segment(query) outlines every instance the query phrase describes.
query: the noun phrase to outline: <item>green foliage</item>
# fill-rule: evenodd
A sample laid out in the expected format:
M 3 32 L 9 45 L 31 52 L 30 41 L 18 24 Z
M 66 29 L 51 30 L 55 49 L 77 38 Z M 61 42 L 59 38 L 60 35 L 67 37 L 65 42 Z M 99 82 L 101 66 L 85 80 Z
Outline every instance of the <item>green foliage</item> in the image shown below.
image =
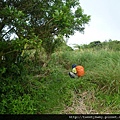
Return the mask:
M 12 95 L 9 95 L 6 100 L 5 97 L 1 102 L 2 105 L 1 106 L 2 109 L 1 109 L 0 113 L 9 114 L 7 113 L 12 114 L 33 114 L 35 110 L 34 107 L 34 102 L 35 101 L 31 100 L 30 95 L 25 95 L 25 94 L 22 96 L 17 96 L 19 97 L 15 99 Z
M 42 45 L 45 50 L 45 51 L 47 54 L 48 59 L 52 53 L 60 46 L 64 43 L 64 41 L 63 36 L 59 36 L 56 38 L 52 38 L 46 39 L 46 42 L 42 42 L 44 43 Z
M 68 74 L 66 75 L 68 76 L 64 76 L 64 74 L 65 73 L 61 72 L 65 70 L 61 67 L 63 66 L 54 66 L 53 68 L 53 63 L 49 64 L 48 68 L 51 69 L 50 73 L 43 78 L 42 79 L 39 77 L 30 80 L 30 88 L 31 94 L 33 97 L 34 101 L 36 105 L 37 112 L 40 113 L 59 113 L 60 110 L 64 108 L 64 104 L 70 105 L 72 103 L 73 97 L 72 99 L 73 94 L 71 88 L 72 87 L 67 87 L 65 86 L 69 86 L 70 82 Z M 47 70 L 46 68 L 45 70 Z
M 53 63 L 55 64 L 53 65 L 60 64 L 67 69 L 71 70 L 71 65 L 74 63 L 82 65 L 85 67 L 85 76 L 82 78 L 77 80 L 73 80 L 74 82 L 68 85 L 69 87 L 74 88 L 74 90 L 78 95 L 83 92 L 87 92 L 88 93 L 94 91 L 94 95 L 95 99 L 88 100 L 90 99 L 88 98 L 86 98 L 86 104 L 87 104 L 95 109 L 100 113 L 102 113 L 109 112 L 105 109 L 108 109 L 111 114 L 112 113 L 119 113 L 119 97 L 118 97 L 120 90 L 120 74 L 119 76 L 120 70 L 120 61 L 119 63 L 120 57 L 120 53 L 116 51 L 106 51 L 103 49 L 98 51 L 96 50 L 85 50 L 81 52 L 79 51 L 64 52 L 60 54 L 61 55 L 56 57 L 59 57 L 53 60 L 57 61 Z M 91 104 L 90 102 L 91 100 Z
M 98 47 L 102 47 L 102 45 L 100 41 L 96 41 L 92 42 L 89 44 L 90 48 Z
M 94 50 L 98 49 L 96 50 L 105 49 L 116 51 L 120 51 L 119 47 L 120 49 L 120 41 L 116 40 L 110 40 L 108 41 L 101 42 L 99 41 L 94 41 L 87 45 L 86 44 L 82 45 L 75 45 L 74 48 L 76 48 L 80 50 L 88 49 L 92 49 Z
M 1 3 L 0 13 L 1 13 L 0 33 L 0 41 L 5 42 L 9 42 L 11 38 L 11 37 L 14 33 L 18 38 L 19 42 L 18 45 L 20 42 L 22 38 L 26 39 L 32 42 L 34 38 L 33 39 L 33 34 L 38 37 L 38 39 L 42 40 L 43 46 L 42 46 L 49 55 L 54 52 L 54 49 L 58 46 L 60 46 L 61 40 L 59 38 L 60 34 L 63 38 L 65 36 L 69 37 L 69 35 L 73 35 L 75 31 L 80 31 L 81 33 L 85 29 L 84 25 L 89 23 L 90 18 L 91 17 L 85 14 L 84 14 L 82 9 L 78 0 L 70 1 L 61 1 L 63 0 L 57 1 L 40 1 L 38 0 L 35 2 L 32 0 L 29 1 L 29 5 L 26 0 L 23 2 L 22 0 L 18 1 L 6 1 L 2 0 Z M 75 11 L 72 11 L 73 7 L 76 7 Z M 36 44 L 40 43 L 38 42 L 40 41 L 36 40 Z M 55 39 L 55 36 L 57 36 L 57 39 Z
M 1 100 L 0 107 L 1 109 L 0 113 L 3 114 L 9 113 L 12 114 L 24 114 L 45 113 L 55 113 L 57 114 L 67 106 L 68 107 L 72 105 L 74 100 L 74 95 L 76 94 L 78 98 L 82 99 L 83 96 L 81 94 L 85 92 L 88 94 L 85 99 L 85 104 L 91 107 L 100 113 L 105 113 L 107 109 L 111 113 L 119 113 L 119 96 L 120 86 L 119 82 L 120 74 L 119 76 L 120 70 L 120 53 L 117 51 L 105 51 L 104 49 L 100 50 L 89 50 L 79 51 L 67 50 L 64 45 L 63 49 L 52 54 L 51 59 L 46 67 L 42 67 L 40 60 L 42 59 L 38 56 L 34 64 L 33 60 L 29 56 L 24 59 L 24 62 L 17 64 L 11 64 L 11 67 L 9 69 L 9 74 L 5 74 L 7 69 L 1 68 L 2 73 L 1 80 L 2 81 L 0 86 L 1 96 Z M 70 78 L 68 74 L 71 70 L 71 65 L 75 63 L 76 64 L 83 65 L 85 69 L 85 76 L 78 79 L 74 79 Z M 25 54 L 29 52 L 26 51 Z
M 104 113 L 106 108 L 110 110 L 111 113 L 120 113 L 119 109 L 120 79 L 119 81 L 120 75 L 120 51 L 120 42 L 116 40 L 114 41 L 110 40 L 107 42 L 100 43 L 100 41 L 95 41 L 87 45 L 79 46 L 78 44 L 79 51 L 74 51 L 69 47 L 66 44 L 64 40 L 64 36 L 68 37 L 74 34 L 75 31 L 83 32 L 85 28 L 84 24 L 88 24 L 91 16 L 84 14 L 78 0 L 70 1 L 72 0 L 62 1 L 63 0 L 55 1 L 38 1 L 34 2 L 33 0 L 28 1 L 26 0 L 13 1 L 9 1 L 2 0 L 1 2 L 0 15 L 1 13 L 0 34 L 0 81 L 1 81 L 0 88 L 0 94 L 1 92 L 0 101 L 0 114 L 24 114 L 47 113 L 58 113 L 62 110 L 67 106 L 71 106 L 74 100 L 74 95 L 78 95 L 78 97 L 84 97 L 79 95 L 85 92 L 89 93 L 94 92 L 93 97 L 96 99 L 85 99 L 86 104 L 90 105 L 100 113 Z M 68 74 L 71 70 L 71 65 L 74 64 L 83 65 L 85 69 L 85 76 L 78 79 L 71 79 Z M 19 37 L 12 40 L 10 38 L 13 33 Z M 75 11 L 71 10 L 75 7 Z M 48 55 L 46 57 L 45 51 Z

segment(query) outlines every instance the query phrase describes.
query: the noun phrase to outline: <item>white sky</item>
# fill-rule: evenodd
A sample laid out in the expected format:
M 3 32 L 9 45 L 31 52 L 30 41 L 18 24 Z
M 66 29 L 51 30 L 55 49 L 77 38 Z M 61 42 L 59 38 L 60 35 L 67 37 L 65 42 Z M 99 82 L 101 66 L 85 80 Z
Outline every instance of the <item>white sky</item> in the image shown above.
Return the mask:
M 106 40 L 112 39 L 113 40 L 118 40 L 120 41 L 120 8 L 120 0 L 79 0 L 81 6 L 84 11 L 84 14 L 91 15 L 91 20 L 88 25 L 86 25 L 84 32 L 84 34 L 77 32 L 72 36 L 70 37 L 67 43 L 68 45 L 72 46 L 72 44 L 80 44 L 78 45 L 85 44 L 89 44 L 90 42 L 98 40 L 102 42 Z

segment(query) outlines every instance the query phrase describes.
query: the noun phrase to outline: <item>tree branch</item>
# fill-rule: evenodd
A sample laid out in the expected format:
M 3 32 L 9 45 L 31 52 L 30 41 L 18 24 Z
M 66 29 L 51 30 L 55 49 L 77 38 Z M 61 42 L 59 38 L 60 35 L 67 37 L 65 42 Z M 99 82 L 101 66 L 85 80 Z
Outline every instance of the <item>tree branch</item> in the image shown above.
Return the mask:
M 2 38 L 6 35 L 15 28 L 13 27 L 5 33 L 1 38 Z

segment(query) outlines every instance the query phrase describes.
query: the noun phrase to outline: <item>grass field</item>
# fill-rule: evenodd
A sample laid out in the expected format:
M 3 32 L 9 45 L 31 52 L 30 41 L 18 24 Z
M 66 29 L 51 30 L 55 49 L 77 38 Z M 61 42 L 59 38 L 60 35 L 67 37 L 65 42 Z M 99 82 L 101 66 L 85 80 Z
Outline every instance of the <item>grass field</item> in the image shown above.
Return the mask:
M 45 54 L 38 52 L 37 57 L 38 58 L 34 58 L 34 54 L 32 54 L 27 58 L 24 64 L 22 63 L 18 65 L 22 68 L 22 72 L 14 63 L 11 70 L 15 73 L 10 74 L 10 77 L 3 79 L 0 88 L 2 91 L 0 107 L 1 108 L 0 113 L 2 114 L 6 113 L 15 114 L 48 114 L 46 113 L 53 114 L 87 114 L 98 113 L 103 114 L 108 113 L 115 114 L 120 113 L 120 55 L 120 51 L 104 50 L 105 49 L 98 50 L 94 50 L 86 49 L 84 50 L 76 50 L 74 51 L 70 50 L 58 51 L 52 54 L 51 59 L 47 61 Z M 85 76 L 78 78 L 74 79 L 70 78 L 68 74 L 71 70 L 71 64 L 76 64 L 84 66 L 85 70 Z
M 84 113 L 82 114 L 87 113 L 87 114 L 94 113 L 120 113 L 120 98 L 119 94 L 120 90 L 120 52 L 109 51 L 103 50 L 99 50 L 93 51 L 86 50 L 82 51 L 69 51 L 58 53 L 54 53 L 47 67 L 43 70 L 43 75 L 46 70 L 50 74 L 45 77 L 41 78 L 40 76 L 36 77 L 35 76 L 35 80 L 32 79 L 33 85 L 35 82 L 37 88 L 36 93 L 37 91 L 36 96 L 35 98 L 40 106 L 37 106 L 37 111 L 40 113 Z M 75 79 L 73 79 L 68 76 L 68 72 L 71 71 L 71 65 L 75 63 L 76 64 L 83 65 L 85 69 L 85 76 L 81 78 Z M 35 89 L 31 86 L 32 91 Z

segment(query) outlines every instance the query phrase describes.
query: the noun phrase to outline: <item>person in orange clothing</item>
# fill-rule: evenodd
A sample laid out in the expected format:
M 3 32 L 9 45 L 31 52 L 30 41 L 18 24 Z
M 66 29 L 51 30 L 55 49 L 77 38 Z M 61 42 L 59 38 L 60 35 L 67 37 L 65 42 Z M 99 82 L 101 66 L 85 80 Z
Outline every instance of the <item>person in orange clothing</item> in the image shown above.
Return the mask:
M 75 78 L 84 76 L 85 73 L 84 68 L 83 66 L 74 64 L 72 66 L 72 72 L 69 72 L 69 76 L 72 78 Z

